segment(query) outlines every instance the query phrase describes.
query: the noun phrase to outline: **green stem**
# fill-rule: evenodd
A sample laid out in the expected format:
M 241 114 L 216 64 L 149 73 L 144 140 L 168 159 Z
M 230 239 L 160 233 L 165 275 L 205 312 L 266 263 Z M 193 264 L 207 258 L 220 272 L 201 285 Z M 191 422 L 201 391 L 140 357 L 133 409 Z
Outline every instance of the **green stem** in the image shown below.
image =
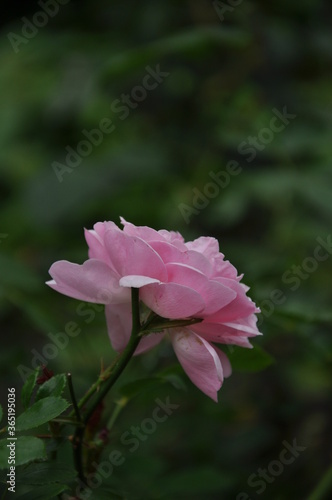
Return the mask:
M 116 405 L 116 406 L 108 422 L 107 426 L 107 430 L 110 431 L 112 428 L 117 418 L 122 410 L 126 405 L 128 400 L 126 399 L 128 398 L 122 398 Z
M 111 375 L 109 377 L 101 387 L 100 391 L 99 391 L 95 400 L 85 415 L 83 420 L 85 424 L 88 422 L 96 408 L 106 395 L 117 380 L 125 368 L 132 357 L 141 339 L 138 335 L 140 331 L 140 326 L 137 328 L 133 328 L 132 334 L 128 343 L 126 347 L 114 365 Z
M 73 440 L 74 456 L 74 461 L 79 477 L 84 484 L 85 478 L 82 457 L 82 452 L 83 440 L 86 427 L 91 417 L 98 406 L 102 401 L 119 377 L 131 359 L 141 339 L 139 335 L 141 329 L 139 301 L 139 289 L 131 288 L 132 304 L 132 330 L 130 339 L 125 349 L 118 357 L 113 364 L 107 371 L 108 378 L 105 379 L 105 372 L 89 390 L 83 398 L 84 402 L 80 401 L 78 407 L 86 401 L 94 392 L 100 388 L 96 398 L 87 411 L 82 420 L 84 425 L 76 429 Z
M 156 315 L 152 320 L 142 325 L 141 333 L 145 335 L 150 333 L 154 333 L 164 331 L 165 329 L 178 328 L 193 325 L 199 323 L 204 320 L 200 318 L 193 318 L 186 320 L 166 320 Z
M 163 330 L 167 328 L 188 326 L 202 321 L 202 319 L 195 318 L 188 320 L 169 320 L 165 321 L 165 319 L 160 317 L 153 312 L 148 319 L 144 324 L 140 326 L 140 333 L 144 333 L 144 335 L 152 332 L 153 333 Z M 106 369 L 102 372 L 97 380 L 89 389 L 86 393 L 80 400 L 77 404 L 78 409 L 82 409 L 89 400 L 94 395 L 110 376 L 113 372 L 115 366 L 119 360 L 121 356 L 119 354 L 112 364 Z M 67 416 L 71 418 L 75 417 L 76 412 L 74 410 Z M 152 327 L 151 323 L 156 324 Z M 164 322 L 162 324 L 160 320 Z
M 83 425 L 82 421 L 78 421 L 72 418 L 68 418 L 55 418 L 51 420 L 51 422 L 55 422 L 61 424 L 65 424 L 77 426 L 81 426 L 81 428 L 84 424 Z
M 89 389 L 86 393 L 80 400 L 77 405 L 78 409 L 82 409 L 84 406 L 93 395 L 105 381 L 109 377 L 112 372 L 115 365 L 120 355 L 119 355 L 109 367 L 103 371 L 97 380 Z M 68 415 L 71 417 L 75 416 L 75 410 L 74 410 Z
M 324 475 L 320 481 L 315 489 L 308 498 L 308 500 L 322 500 L 328 497 L 328 492 L 329 493 L 332 494 L 332 466 L 331 466 Z M 332 497 L 330 496 L 329 496 L 330 499 Z
M 73 386 L 71 373 L 67 373 L 67 380 L 71 397 L 77 421 L 80 422 L 82 421 L 79 409 L 77 405 L 77 403 Z

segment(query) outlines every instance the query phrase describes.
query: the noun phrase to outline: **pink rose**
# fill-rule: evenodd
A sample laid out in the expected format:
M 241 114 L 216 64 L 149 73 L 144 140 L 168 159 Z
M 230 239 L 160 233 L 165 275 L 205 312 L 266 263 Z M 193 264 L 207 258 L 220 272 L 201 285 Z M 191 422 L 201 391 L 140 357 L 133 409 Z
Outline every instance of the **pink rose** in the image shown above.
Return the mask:
M 96 223 L 93 230 L 86 230 L 85 235 L 89 250 L 89 259 L 81 265 L 60 260 L 52 265 L 49 272 L 53 279 L 48 285 L 61 293 L 80 300 L 104 304 L 109 335 L 113 348 L 117 351 L 123 351 L 131 335 L 131 287 L 140 289 L 140 299 L 143 304 L 142 308 L 143 322 L 151 311 L 168 320 L 196 319 L 200 322 L 179 328 L 170 328 L 159 333 L 152 333 L 143 337 L 135 353 L 139 354 L 157 345 L 168 331 L 177 357 L 192 382 L 206 394 L 216 401 L 223 379 L 231 374 L 231 366 L 225 354 L 211 343 L 232 344 L 252 348 L 248 338 L 260 335 L 256 325 L 259 310 L 246 294 L 248 288 L 240 282 L 242 278 L 219 250 L 218 240 L 208 237 L 202 237 L 187 243 L 179 233 L 163 230 L 157 231 L 148 227 L 137 227 L 121 218 L 124 229 L 120 229 L 112 222 Z

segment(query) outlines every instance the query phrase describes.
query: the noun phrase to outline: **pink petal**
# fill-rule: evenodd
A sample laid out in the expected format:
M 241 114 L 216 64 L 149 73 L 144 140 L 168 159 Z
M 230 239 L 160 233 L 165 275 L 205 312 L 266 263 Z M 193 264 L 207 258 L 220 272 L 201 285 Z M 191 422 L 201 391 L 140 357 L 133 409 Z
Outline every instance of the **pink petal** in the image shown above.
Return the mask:
M 222 365 L 223 373 L 224 378 L 228 378 L 232 373 L 232 369 L 231 364 L 226 354 L 219 349 L 215 347 L 214 348 L 220 360 Z
M 209 321 L 219 323 L 232 322 L 235 320 L 242 318 L 247 317 L 254 313 L 258 311 L 253 301 L 246 295 L 246 291 L 243 285 L 237 281 L 225 278 L 214 278 L 214 280 L 233 290 L 237 293 L 237 297 L 229 304 L 225 307 L 221 309 L 210 317 L 209 316 Z
M 189 250 L 183 253 L 183 258 L 181 263 L 191 266 L 205 274 L 209 279 L 212 275 L 212 267 L 210 261 L 202 254 L 194 250 Z
M 98 234 L 93 230 L 89 230 L 85 229 L 85 238 L 87 243 L 89 247 L 89 255 L 90 259 L 96 259 L 100 260 L 104 262 L 108 262 L 109 260 L 108 255 L 104 246 L 103 242 L 100 238 Z
M 123 304 L 109 305 L 105 306 L 105 312 L 108 331 L 109 336 L 112 346 L 115 351 L 120 352 L 125 348 L 129 340 L 131 334 L 132 322 L 131 301 Z
M 204 338 L 214 342 L 220 342 L 221 337 L 254 337 L 258 335 L 261 335 L 257 328 L 251 328 L 245 324 L 245 319 L 239 320 L 235 323 L 219 323 L 211 322 L 209 317 L 207 319 L 200 323 L 193 325 L 193 329 L 196 333 L 204 335 Z
M 105 310 L 108 332 L 113 349 L 118 352 L 122 352 L 127 345 L 131 335 L 132 323 L 131 303 L 129 302 L 125 304 L 109 305 L 105 305 Z M 149 350 L 161 342 L 164 336 L 164 332 L 153 334 L 143 337 L 134 354 L 138 355 Z
M 184 246 L 184 239 L 182 235 L 178 232 L 177 231 L 159 230 L 158 233 L 167 241 L 168 241 L 178 247 L 181 248 Z
M 198 252 L 193 250 L 189 250 L 183 245 L 184 249 L 178 249 L 175 245 L 168 242 L 160 241 L 152 241 L 148 244 L 159 254 L 165 264 L 170 263 L 178 263 L 186 265 L 192 267 L 201 272 L 209 278 L 212 274 L 212 267 L 208 259 L 202 254 Z
M 251 349 L 254 347 L 253 346 L 249 341 L 247 337 L 227 337 L 225 336 L 221 341 L 220 339 L 220 343 L 228 345 L 236 345 L 245 348 Z
M 215 349 L 207 342 L 188 329 L 178 330 L 170 332 L 170 335 L 174 350 L 180 363 L 190 379 L 200 390 L 217 402 L 217 392 L 221 387 L 223 380 L 223 372 L 221 360 Z
M 213 271 L 213 277 L 219 277 L 226 278 L 234 280 L 239 281 L 240 277 L 238 277 L 236 268 L 228 261 L 224 261 L 224 257 L 221 253 L 212 258 L 211 263 L 212 261 Z
M 134 237 L 129 236 L 118 229 L 113 230 L 107 230 L 105 233 L 105 245 L 114 268 L 119 273 L 120 277 L 131 275 L 139 275 L 157 279 L 161 281 L 165 281 L 167 277 L 167 273 L 163 262 L 159 255 L 144 241 L 138 237 Z
M 51 266 L 49 272 L 53 280 L 46 283 L 52 288 L 59 292 L 71 297 L 81 300 L 103 304 L 123 302 L 129 299 L 128 291 L 119 286 L 119 277 L 103 262 L 94 259 L 90 259 L 80 265 L 64 261 L 58 261 Z
M 160 283 L 160 281 L 154 278 L 150 278 L 145 276 L 140 276 L 133 275 L 129 276 L 125 276 L 121 278 L 119 282 L 120 286 L 125 287 L 141 288 L 142 287 L 149 284 L 156 283 Z
M 171 262 L 181 262 L 183 252 L 171 243 L 164 241 L 159 240 L 149 241 L 149 244 L 158 254 L 162 259 L 165 264 Z
M 254 313 L 246 318 L 242 318 L 237 320 L 235 320 L 232 322 L 225 323 L 225 326 L 244 333 L 245 334 L 249 337 L 253 337 L 258 335 L 262 335 L 259 331 L 257 327 L 257 317 Z
M 209 259 L 219 254 L 219 242 L 215 238 L 211 237 L 199 237 L 193 241 L 187 242 L 186 245 L 189 250 L 194 250 L 205 255 Z
M 200 313 L 203 317 L 214 313 L 223 307 L 224 307 L 236 298 L 236 292 L 215 281 L 208 280 L 206 276 L 199 271 L 189 266 L 181 264 L 169 263 L 166 267 L 168 274 L 168 282 L 174 282 L 186 286 L 195 290 L 201 295 L 206 305 L 205 309 Z
M 112 222 L 99 222 L 94 225 L 93 230 L 89 230 L 85 229 L 85 238 L 87 243 L 89 247 L 89 255 L 90 259 L 97 259 L 110 264 L 110 260 L 104 244 L 104 238 L 105 230 L 108 229 L 108 230 L 116 228 L 118 229 L 116 225 Z
M 191 326 L 192 331 L 193 331 L 202 337 L 209 342 L 213 342 L 217 343 L 237 345 L 248 348 L 252 348 L 252 346 L 248 340 L 248 335 L 243 335 L 243 332 L 229 327 L 221 324 L 210 323 L 203 321 L 202 323 L 198 323 Z
M 164 318 L 173 319 L 183 319 L 193 316 L 203 310 L 205 306 L 205 303 L 201 296 L 194 290 L 185 286 L 172 283 L 163 283 L 159 284 L 150 284 L 140 289 L 140 299 L 153 311 Z
M 163 339 L 166 333 L 162 332 L 160 333 L 152 333 L 148 335 L 143 337 L 137 349 L 136 350 L 134 355 L 138 355 L 146 352 L 160 343 Z
M 207 304 L 206 308 L 203 312 L 202 316 L 206 317 L 206 318 L 213 314 L 233 301 L 236 297 L 235 292 L 229 288 L 222 285 L 214 280 L 210 280 L 202 293 L 202 295 Z
M 122 217 L 120 217 L 121 222 L 124 226 L 123 232 L 130 236 L 135 236 L 140 238 L 147 242 L 154 240 L 159 240 L 164 241 L 164 238 L 155 230 L 149 227 L 145 226 L 136 226 L 133 224 L 128 222 Z

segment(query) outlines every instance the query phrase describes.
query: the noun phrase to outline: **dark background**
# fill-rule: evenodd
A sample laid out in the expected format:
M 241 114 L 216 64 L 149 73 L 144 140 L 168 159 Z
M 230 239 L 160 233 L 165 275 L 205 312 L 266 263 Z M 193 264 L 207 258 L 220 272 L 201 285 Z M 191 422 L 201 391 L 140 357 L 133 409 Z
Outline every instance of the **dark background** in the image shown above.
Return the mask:
M 7 386 L 22 387 L 17 366 L 31 367 L 34 348 L 40 353 L 49 340 L 48 333 L 62 332 L 68 321 L 76 321 L 83 331 L 48 365 L 54 372 L 72 371 L 77 392 L 81 395 L 98 374 L 101 357 L 107 366 L 113 357 L 102 312 L 89 325 L 76 312 L 78 302 L 55 293 L 44 285 L 50 265 L 60 258 L 82 263 L 88 255 L 82 231 L 101 219 L 118 221 L 120 215 L 138 225 L 179 230 L 188 240 L 202 235 L 217 236 L 223 253 L 245 275 L 244 282 L 251 286 L 250 296 L 262 307 L 261 338 L 252 341 L 275 359 L 264 371 L 260 370 L 269 362 L 250 350 L 234 364 L 234 373 L 220 391 L 218 405 L 208 399 L 184 377 L 187 393 L 168 385 L 150 389 L 129 402 L 114 428 L 111 446 L 119 450 L 121 434 L 151 415 L 157 398 L 168 398 L 181 406 L 134 453 L 126 455 L 126 462 L 111 479 L 132 498 L 195 499 L 240 499 L 242 490 L 249 498 L 304 499 L 314 489 L 331 463 L 331 317 L 331 256 L 295 281 L 293 266 L 301 266 L 314 253 L 319 236 L 325 240 L 331 233 L 332 200 L 331 143 L 332 108 L 331 104 L 332 10 L 329 1 L 307 0 L 301 2 L 245 0 L 220 19 L 211 1 L 73 1 L 59 7 L 59 12 L 15 53 L 8 37 L 9 32 L 22 36 L 23 15 L 31 21 L 40 8 L 38 2 L 9 2 L 3 7 L 0 43 L 0 178 L 0 241 L 1 395 L 4 403 Z M 65 162 L 66 146 L 76 147 L 83 138 L 82 131 L 97 128 L 102 118 L 112 119 L 116 129 L 59 183 L 51 164 Z M 230 160 L 237 160 L 243 171 L 186 222 L 178 205 L 193 207 L 194 188 L 203 193 L 212 171 L 221 172 Z M 123 119 L 110 109 L 113 101 L 142 83 L 147 67 L 157 67 L 170 75 Z M 278 460 L 284 441 L 294 441 L 307 449 L 270 482 L 262 494 L 247 482 L 250 475 Z M 166 341 L 160 347 L 133 361 L 123 378 L 128 381 L 148 376 L 177 362 Z M 281 112 L 284 107 L 296 117 L 248 162 L 249 154 L 240 154 L 239 145 L 269 126 L 275 107 Z M 275 289 L 282 290 L 282 299 L 273 305 Z M 106 423 L 115 393 L 104 413 Z

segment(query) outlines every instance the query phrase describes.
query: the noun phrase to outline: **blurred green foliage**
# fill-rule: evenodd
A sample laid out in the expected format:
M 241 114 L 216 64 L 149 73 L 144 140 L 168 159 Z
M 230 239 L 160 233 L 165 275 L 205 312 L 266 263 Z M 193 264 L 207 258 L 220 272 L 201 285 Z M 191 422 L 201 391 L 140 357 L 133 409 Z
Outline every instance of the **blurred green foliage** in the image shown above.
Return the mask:
M 22 36 L 23 21 L 18 17 L 2 26 L 0 41 L 0 121 L 1 209 L 0 237 L 1 399 L 5 408 L 7 386 L 22 387 L 18 365 L 30 367 L 36 351 L 41 353 L 50 340 L 47 334 L 61 332 L 69 321 L 75 321 L 82 331 L 48 364 L 55 373 L 72 371 L 76 392 L 81 395 L 98 374 L 101 361 L 106 367 L 113 358 L 102 311 L 86 307 L 86 317 L 77 313 L 78 302 L 57 294 L 45 286 L 50 265 L 61 258 L 81 263 L 88 257 L 82 231 L 101 219 L 118 221 L 120 215 L 138 225 L 179 230 L 188 240 L 205 234 L 219 239 L 222 253 L 245 275 L 244 282 L 251 286 L 250 296 L 262 307 L 261 338 L 252 341 L 276 360 L 266 370 L 244 374 L 234 369 L 233 376 L 224 383 L 217 406 L 186 381 L 186 393 L 174 384 L 150 385 L 125 406 L 111 431 L 109 449 L 122 449 L 126 461 L 110 478 L 109 488 L 124 490 L 128 499 L 231 499 L 245 491 L 251 499 L 262 498 L 247 478 L 279 457 L 283 441 L 296 441 L 307 449 L 272 482 L 266 484 L 265 497 L 275 499 L 302 499 L 314 488 L 331 462 L 332 437 L 331 430 L 332 391 L 331 288 L 332 256 L 312 267 L 312 273 L 303 270 L 318 245 L 317 238 L 331 235 L 332 202 L 331 79 L 332 37 L 329 22 L 332 12 L 328 1 L 310 0 L 299 2 L 245 0 L 220 18 L 211 1 L 155 1 L 128 2 L 80 1 L 61 6 L 58 14 L 15 52 L 7 35 L 11 32 Z M 180 407 L 130 454 L 119 441 L 123 433 L 152 415 L 156 398 L 169 398 Z M 59 182 L 52 165 L 56 162 L 64 164 L 68 146 L 74 148 L 107 117 L 116 128 Z M 124 375 L 123 384 L 152 376 L 176 361 L 169 345 L 165 344 L 134 360 Z M 125 120 L 113 107 L 142 82 L 148 68 L 157 68 L 170 74 L 129 111 Z M 229 161 L 238 162 L 242 170 L 201 209 L 193 207 L 195 193 L 206 191 L 212 172 L 224 171 Z M 244 151 L 251 137 L 269 137 L 274 109 L 285 109 L 297 117 L 265 143 L 260 141 L 252 162 Z M 105 426 L 118 395 L 112 394 L 104 411 Z M 187 224 L 179 208 L 182 203 L 195 210 Z M 63 463 L 71 464 L 70 448 L 64 444 L 61 456 Z M 32 1 L 25 15 L 31 20 L 40 7 Z M 293 265 L 301 267 L 300 285 L 295 288 Z M 245 365 L 255 369 L 255 355 L 247 351 Z M 49 498 L 44 485 L 39 498 Z

